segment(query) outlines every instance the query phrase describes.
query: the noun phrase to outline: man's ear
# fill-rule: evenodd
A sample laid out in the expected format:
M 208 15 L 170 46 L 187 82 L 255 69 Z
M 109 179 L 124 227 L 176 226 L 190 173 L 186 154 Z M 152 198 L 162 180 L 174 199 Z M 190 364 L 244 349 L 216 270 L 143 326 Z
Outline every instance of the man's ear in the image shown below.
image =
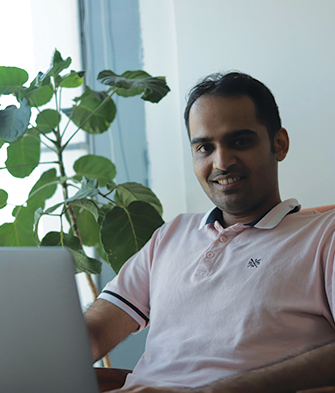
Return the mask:
M 282 128 L 275 134 L 274 139 L 274 144 L 276 157 L 277 161 L 282 161 L 286 157 L 289 147 L 289 138 L 286 129 Z

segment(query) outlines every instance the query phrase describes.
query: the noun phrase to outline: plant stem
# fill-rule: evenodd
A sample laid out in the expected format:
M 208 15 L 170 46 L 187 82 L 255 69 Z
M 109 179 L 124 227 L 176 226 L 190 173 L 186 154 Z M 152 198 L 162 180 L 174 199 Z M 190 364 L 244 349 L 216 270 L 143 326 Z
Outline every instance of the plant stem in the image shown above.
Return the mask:
M 91 275 L 87 273 L 85 273 L 87 280 L 93 295 L 94 299 L 95 300 L 96 300 L 99 294 L 99 293 L 93 280 Z
M 40 143 L 41 143 L 50 150 L 56 153 L 57 153 L 55 149 L 54 150 L 51 146 L 47 145 L 41 138 L 39 139 Z M 55 142 L 53 141 L 52 140 L 48 138 L 51 142 Z
M 55 143 L 57 149 L 58 161 L 61 177 L 63 180 L 61 182 L 63 193 L 64 200 L 68 199 L 68 185 L 66 180 L 66 176 L 63 159 L 63 151 L 68 143 L 69 139 L 62 147 L 61 144 L 62 136 L 60 132 L 59 126 L 58 124 L 55 134 L 57 139 Z M 70 204 L 66 204 L 69 214 L 70 224 L 75 235 L 79 240 L 82 249 L 82 242 L 77 222 L 77 218 L 73 208 Z M 90 274 L 85 273 L 87 280 L 93 296 L 94 300 L 98 297 L 98 291 L 96 286 Z M 57 89 L 55 92 L 56 110 L 59 111 L 60 105 L 60 101 L 58 104 Z M 61 93 L 59 93 L 59 100 L 61 100 Z
M 62 133 L 61 137 L 63 137 L 71 121 L 71 117 L 73 116 L 69 117 L 68 121 L 65 127 L 64 128 L 64 129 Z
M 115 203 L 112 199 L 108 198 L 108 196 L 111 192 L 112 193 L 112 190 L 110 193 L 106 194 L 102 194 L 101 192 L 97 193 L 106 199 L 114 205 L 115 205 Z
M 60 138 L 57 144 L 58 152 L 59 166 L 60 170 L 61 178 L 64 179 L 61 183 L 63 191 L 64 200 L 68 199 L 68 185 L 66 180 L 66 175 L 63 160 L 62 151 L 63 151 L 60 147 Z M 69 204 L 66 204 L 69 213 L 70 223 L 73 231 L 75 235 L 79 240 L 82 248 L 82 242 L 77 222 L 77 218 L 74 211 L 73 206 Z M 98 291 L 96 286 L 90 274 L 86 273 L 86 277 L 94 299 L 95 301 L 98 296 Z
M 30 123 L 29 124 L 30 126 L 36 129 L 36 131 L 38 131 L 40 135 L 42 135 L 51 142 L 54 143 L 55 141 L 50 138 L 43 133 L 43 132 L 39 130 L 37 126 L 36 127 L 34 126 Z M 49 147 L 48 145 L 45 146 Z
M 60 170 L 61 178 L 64 179 L 61 183 L 63 191 L 63 196 L 65 200 L 68 199 L 68 185 L 66 179 L 66 175 L 63 161 L 63 157 L 62 153 L 71 140 L 78 132 L 88 119 L 99 110 L 99 108 L 109 100 L 116 90 L 112 94 L 106 97 L 106 98 L 91 114 L 78 128 L 67 141 L 62 147 L 61 144 L 61 140 L 65 133 L 65 129 L 62 135 L 60 131 L 59 124 L 55 133 L 57 140 L 55 144 L 57 149 L 57 153 L 59 162 L 58 162 Z M 68 209 L 71 226 L 75 235 L 79 240 L 82 248 L 82 242 L 77 222 L 77 219 L 73 207 L 69 204 L 65 204 Z M 99 293 L 91 275 L 85 272 L 86 277 L 94 299 L 95 301 L 97 298 Z M 108 354 L 102 359 L 104 367 L 108 367 L 111 368 L 111 363 Z M 55 93 L 57 111 L 59 110 L 60 106 L 57 101 L 57 90 Z M 65 128 L 66 129 L 69 123 L 69 121 Z

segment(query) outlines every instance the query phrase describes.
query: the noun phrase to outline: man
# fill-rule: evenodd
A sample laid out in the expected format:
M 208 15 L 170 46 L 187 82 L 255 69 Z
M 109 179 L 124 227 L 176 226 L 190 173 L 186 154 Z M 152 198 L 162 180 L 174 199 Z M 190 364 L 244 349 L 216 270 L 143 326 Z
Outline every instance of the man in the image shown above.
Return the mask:
M 145 352 L 125 386 L 132 391 L 176 391 L 191 388 L 197 392 L 290 392 L 335 383 L 335 325 L 334 321 L 335 289 L 333 285 L 335 247 L 334 240 L 334 213 L 299 212 L 300 205 L 293 199 L 281 203 L 278 186 L 277 163 L 285 158 L 289 145 L 288 133 L 282 127 L 276 103 L 271 92 L 260 82 L 240 72 L 208 77 L 191 91 L 185 113 L 185 119 L 190 139 L 195 173 L 202 187 L 216 207 L 207 214 L 182 214 L 157 230 L 148 244 L 124 266 L 115 280 L 108 285 L 86 315 L 95 360 L 101 358 L 129 334 L 151 325 Z

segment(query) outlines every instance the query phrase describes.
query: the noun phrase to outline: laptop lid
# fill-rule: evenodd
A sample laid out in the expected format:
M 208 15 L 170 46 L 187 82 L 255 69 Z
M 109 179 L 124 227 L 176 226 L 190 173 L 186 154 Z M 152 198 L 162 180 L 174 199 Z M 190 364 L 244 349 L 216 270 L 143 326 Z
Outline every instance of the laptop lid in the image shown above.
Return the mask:
M 55 247 L 35 248 L 10 248 L 0 247 L 0 393 L 34 393 L 38 392 L 59 393 L 95 393 L 99 392 L 94 370 L 92 366 L 92 357 L 86 327 L 81 309 L 74 275 L 75 271 L 71 255 L 67 250 Z

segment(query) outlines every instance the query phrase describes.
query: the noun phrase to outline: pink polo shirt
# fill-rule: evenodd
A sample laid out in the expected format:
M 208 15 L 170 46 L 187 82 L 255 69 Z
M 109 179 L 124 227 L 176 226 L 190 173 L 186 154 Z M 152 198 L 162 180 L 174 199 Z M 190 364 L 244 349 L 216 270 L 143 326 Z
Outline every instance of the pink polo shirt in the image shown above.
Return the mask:
M 183 214 L 158 229 L 145 247 L 125 264 L 116 278 L 105 287 L 100 297 L 112 302 L 125 311 L 137 321 L 142 329 L 150 323 L 145 352 L 127 381 L 126 386 L 138 383 L 156 386 L 191 387 L 200 386 L 250 368 L 259 367 L 323 344 L 335 339 L 334 309 L 335 305 L 334 272 L 334 245 L 335 211 L 321 214 L 314 211 L 296 212 L 298 203 L 294 198 L 279 204 L 254 225 L 238 224 L 225 228 L 215 219 L 218 209 L 205 214 Z

